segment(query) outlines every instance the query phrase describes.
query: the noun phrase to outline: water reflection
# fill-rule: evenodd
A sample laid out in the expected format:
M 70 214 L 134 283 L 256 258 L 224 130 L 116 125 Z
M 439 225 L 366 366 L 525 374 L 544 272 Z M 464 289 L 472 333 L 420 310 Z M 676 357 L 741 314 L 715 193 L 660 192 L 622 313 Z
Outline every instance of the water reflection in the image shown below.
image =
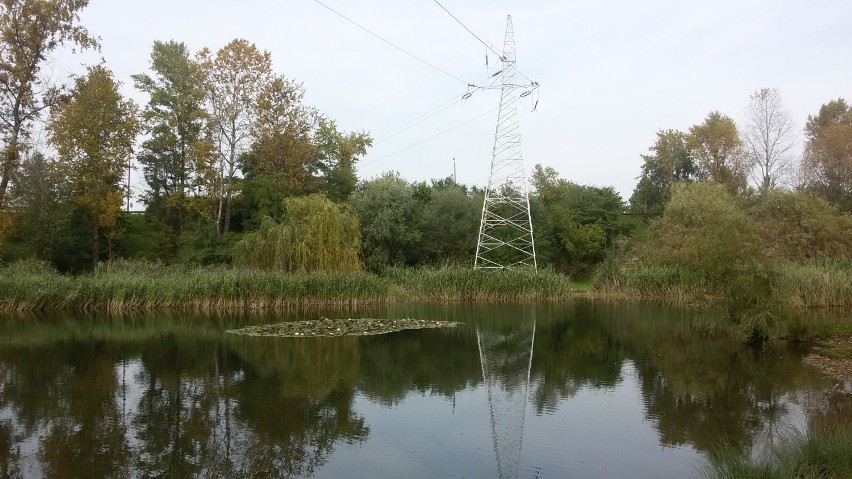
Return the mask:
M 626 472 L 635 477 L 689 475 L 695 466 L 674 453 L 710 451 L 723 439 L 746 448 L 774 438 L 788 426 L 850 418 L 849 400 L 824 396 L 823 391 L 832 384 L 799 361 L 803 352 L 777 343 L 756 351 L 724 338 L 701 338 L 689 328 L 690 311 L 658 307 L 577 303 L 566 305 L 401 305 L 364 311 L 312 311 L 269 317 L 226 315 L 187 318 L 181 315 L 5 318 L 0 321 L 0 473 L 1 477 L 322 477 L 341 470 L 353 477 L 371 477 L 361 461 L 373 447 L 380 449 L 390 443 L 379 414 L 416 417 L 411 431 L 423 431 L 427 423 L 431 434 L 403 433 L 395 450 L 417 457 L 441 454 L 421 473 L 399 458 L 380 462 L 387 476 L 566 476 L 605 476 L 589 465 L 591 457 L 609 458 L 614 450 L 653 450 L 658 457 L 621 458 Z M 253 338 L 223 334 L 224 330 L 252 324 L 316 316 L 410 317 L 464 321 L 458 329 L 415 331 L 363 338 Z M 634 423 L 616 424 L 590 407 L 610 400 L 622 411 L 637 410 Z M 452 450 L 435 449 L 434 442 L 452 444 Z
M 484 329 L 478 326 L 476 331 L 479 354 L 482 367 L 482 374 L 487 391 L 488 403 L 494 450 L 496 454 L 498 478 L 518 478 L 524 430 L 524 421 L 530 381 L 535 335 L 535 320 L 533 315 L 531 318 L 520 317 L 517 322 L 501 329 Z

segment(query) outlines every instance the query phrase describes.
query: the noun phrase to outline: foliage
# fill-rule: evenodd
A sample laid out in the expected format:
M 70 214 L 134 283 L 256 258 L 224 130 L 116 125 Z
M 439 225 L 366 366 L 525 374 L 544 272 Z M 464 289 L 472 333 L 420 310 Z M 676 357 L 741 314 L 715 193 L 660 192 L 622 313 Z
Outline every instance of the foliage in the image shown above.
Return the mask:
M 443 187 L 434 181 L 429 200 L 423 210 L 420 228 L 422 232 L 422 262 L 433 264 L 443 262 L 470 265 L 475 254 L 476 239 L 482 207 L 482 198 L 468 193 L 465 188 L 453 183 Z
M 761 243 L 762 255 L 766 259 L 791 261 L 811 258 L 835 258 L 852 257 L 852 216 L 840 213 L 826 201 L 809 193 L 773 190 L 757 198 L 747 210 Z
M 70 201 L 70 190 L 65 166 L 58 162 L 47 158 L 40 152 L 36 152 L 24 161 L 19 176 L 12 191 L 17 209 L 10 231 L 10 236 L 3 255 L 10 260 L 22 258 L 37 258 L 51 262 L 64 271 L 77 271 L 91 266 L 91 252 L 85 246 L 89 244 L 88 233 L 81 228 L 83 221 L 81 208 Z
M 151 136 L 142 143 L 139 158 L 148 190 L 144 198 L 150 215 L 157 217 L 148 224 L 173 244 L 199 208 L 198 194 L 206 194 L 213 174 L 212 155 L 214 147 L 206 133 L 207 112 L 204 108 L 205 92 L 205 78 L 199 65 L 191 59 L 189 51 L 183 43 L 158 41 L 153 44 L 150 63 L 151 74 L 132 75 L 136 88 L 148 94 L 149 100 L 142 115 Z
M 843 211 L 852 212 L 852 106 L 848 105 L 844 99 L 840 98 L 823 105 L 818 115 L 809 117 L 805 128 L 806 141 L 803 165 L 804 186 L 836 205 Z
M 744 194 L 747 184 L 747 171 L 740 136 L 735 123 L 731 118 L 721 114 L 717 111 L 713 111 L 706 118 L 703 123 L 695 125 L 690 128 L 687 140 L 690 152 L 698 167 L 700 178 L 715 181 L 726 186 L 729 192 L 735 195 Z
M 685 133 L 675 130 L 659 130 L 657 134 L 656 142 L 649 150 L 654 154 L 648 155 L 642 155 L 643 163 L 638 183 L 630 199 L 630 208 L 633 213 L 654 216 L 661 215 L 665 204 L 670 198 L 672 186 L 677 182 L 687 182 L 696 180 L 698 176 L 698 171 L 688 148 L 688 137 Z
M 92 232 L 93 265 L 100 259 L 99 249 L 101 238 L 106 237 L 109 246 L 120 234 L 117 225 L 117 215 L 122 203 L 123 191 L 120 183 L 129 163 L 136 135 L 139 129 L 136 106 L 132 101 L 123 99 L 110 71 L 100 65 L 89 69 L 87 75 L 76 80 L 74 89 L 69 98 L 55 106 L 49 126 L 50 138 L 60 157 L 67 165 L 70 184 L 70 199 L 84 210 Z
M 305 197 L 284 199 L 284 216 L 280 224 L 268 217 L 262 222 L 259 230 L 246 235 L 235 245 L 234 262 L 237 267 L 281 271 L 292 273 L 322 271 L 357 271 L 362 268 L 358 257 L 360 238 L 357 219 L 343 208 L 320 195 L 310 195 Z
M 414 196 L 414 187 L 395 174 L 389 173 L 361 184 L 351 198 L 351 203 L 360 221 L 362 244 L 361 256 L 367 268 L 372 271 L 380 271 L 387 267 L 395 265 L 411 265 L 415 263 L 416 253 L 420 249 L 421 235 L 419 228 L 421 213 L 420 205 Z
M 568 277 L 550 270 L 534 271 L 522 268 L 514 270 L 486 272 L 467 267 L 446 267 L 435 269 L 389 268 L 383 276 L 354 271 L 342 272 L 289 273 L 219 266 L 193 267 L 182 265 L 167 266 L 159 263 L 117 260 L 89 274 L 69 276 L 59 274 L 46 262 L 26 261 L 0 267 L 0 311 L 37 311 L 82 310 L 120 311 L 165 309 L 202 310 L 277 308 L 322 304 L 329 305 L 346 305 L 419 301 L 538 301 L 567 299 L 573 291 Z
M 696 272 L 716 284 L 723 284 L 730 272 L 749 265 L 757 258 L 759 249 L 758 239 L 745 213 L 738 208 L 734 199 L 721 184 L 710 182 L 698 182 L 674 186 L 672 198 L 659 222 L 654 227 L 655 233 L 650 251 L 651 260 L 659 264 L 670 265 Z
M 614 244 L 615 239 L 628 233 L 630 227 L 621 214 L 624 207 L 621 197 L 610 187 L 603 188 L 578 185 L 560 178 L 553 168 L 536 165 L 531 179 L 541 206 L 543 219 L 538 219 L 538 237 L 545 237 L 552 249 L 549 258 L 542 258 L 542 262 L 549 259 L 557 269 L 573 272 L 584 272 L 604 259 Z
M 55 50 L 67 44 L 84 48 L 98 48 L 98 43 L 79 22 L 79 12 L 88 5 L 88 0 L 1 0 L 0 5 L 0 120 L 4 144 L 0 161 L 0 211 L 5 209 L 7 202 L 7 190 L 18 169 L 33 122 L 37 120 L 41 112 L 52 105 L 58 99 L 58 90 L 44 80 L 40 74 L 44 64 Z
M 230 229 L 231 200 L 233 196 L 239 156 L 248 149 L 258 96 L 272 80 L 271 54 L 267 51 L 260 51 L 254 44 L 242 39 L 235 39 L 217 51 L 215 57 L 205 48 L 198 55 L 198 60 L 206 79 L 208 108 L 211 118 L 214 141 L 218 158 L 216 185 L 217 206 L 216 211 L 217 233 L 227 233 Z

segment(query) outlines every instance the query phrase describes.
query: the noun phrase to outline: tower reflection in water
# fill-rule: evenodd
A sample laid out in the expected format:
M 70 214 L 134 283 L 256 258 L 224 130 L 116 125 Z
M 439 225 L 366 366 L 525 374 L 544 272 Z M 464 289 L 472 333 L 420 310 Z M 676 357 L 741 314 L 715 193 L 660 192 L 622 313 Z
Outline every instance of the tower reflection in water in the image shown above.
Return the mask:
M 484 383 L 486 384 L 493 444 L 497 462 L 498 477 L 502 479 L 518 477 L 523 440 L 525 412 L 529 394 L 530 378 L 536 326 L 534 312 L 528 317 L 519 318 L 518 323 L 502 324 L 498 327 L 477 327 L 477 339 Z

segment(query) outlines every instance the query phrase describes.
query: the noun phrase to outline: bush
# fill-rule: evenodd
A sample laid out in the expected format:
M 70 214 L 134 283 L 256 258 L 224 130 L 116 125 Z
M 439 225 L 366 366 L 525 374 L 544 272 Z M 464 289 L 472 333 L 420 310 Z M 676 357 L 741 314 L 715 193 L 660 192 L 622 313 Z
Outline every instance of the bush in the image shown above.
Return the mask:
M 722 185 L 710 182 L 700 182 L 674 185 L 672 197 L 661 218 L 655 226 L 650 249 L 650 258 L 654 263 L 675 266 L 700 275 L 719 287 L 724 287 L 732 275 L 755 263 L 758 258 L 759 242 L 745 213 L 738 209 L 735 200 Z
M 826 201 L 809 193 L 774 190 L 759 198 L 757 202 L 749 208 L 749 213 L 761 242 L 765 258 L 779 260 L 797 260 L 809 258 L 842 257 L 852 257 L 852 216 L 841 213 Z

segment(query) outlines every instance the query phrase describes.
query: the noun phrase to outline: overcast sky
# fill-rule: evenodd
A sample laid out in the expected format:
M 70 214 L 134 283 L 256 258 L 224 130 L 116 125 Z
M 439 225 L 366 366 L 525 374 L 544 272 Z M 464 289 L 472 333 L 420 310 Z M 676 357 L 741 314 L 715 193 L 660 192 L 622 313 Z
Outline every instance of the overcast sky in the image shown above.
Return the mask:
M 763 87 L 778 88 L 800 132 L 809 114 L 817 114 L 820 105 L 838 97 L 852 98 L 852 0 L 795 1 L 791 0 L 638 1 L 632 0 L 439 0 L 450 11 L 483 40 L 502 50 L 507 12 L 513 16 L 518 70 L 541 85 L 537 111 L 521 110 L 524 158 L 529 172 L 537 162 L 554 168 L 565 178 L 578 183 L 614 187 L 627 200 L 635 185 L 642 159 L 660 129 L 688 129 L 716 109 L 742 124 L 750 93 Z M 215 51 L 234 38 L 244 38 L 271 52 L 276 72 L 304 84 L 307 102 L 338 123 L 341 130 L 366 130 L 377 140 L 357 169 L 362 179 L 397 170 L 405 179 L 421 181 L 451 175 L 455 157 L 460 183 L 486 185 L 500 92 L 477 91 L 465 101 L 466 83 L 482 83 L 494 70 L 486 71 L 486 48 L 432 0 L 321 0 L 328 6 L 446 73 L 440 73 L 368 34 L 312 0 L 92 0 L 82 15 L 82 23 L 103 42 L 101 54 L 57 55 L 56 72 L 79 72 L 102 57 L 123 84 L 123 92 L 143 106 L 148 98 L 133 89 L 130 75 L 147 71 L 153 41 L 184 41 L 193 52 L 205 47 Z M 400 133 L 399 128 L 442 105 L 446 108 Z M 488 52 L 490 66 L 495 66 L 495 54 Z

